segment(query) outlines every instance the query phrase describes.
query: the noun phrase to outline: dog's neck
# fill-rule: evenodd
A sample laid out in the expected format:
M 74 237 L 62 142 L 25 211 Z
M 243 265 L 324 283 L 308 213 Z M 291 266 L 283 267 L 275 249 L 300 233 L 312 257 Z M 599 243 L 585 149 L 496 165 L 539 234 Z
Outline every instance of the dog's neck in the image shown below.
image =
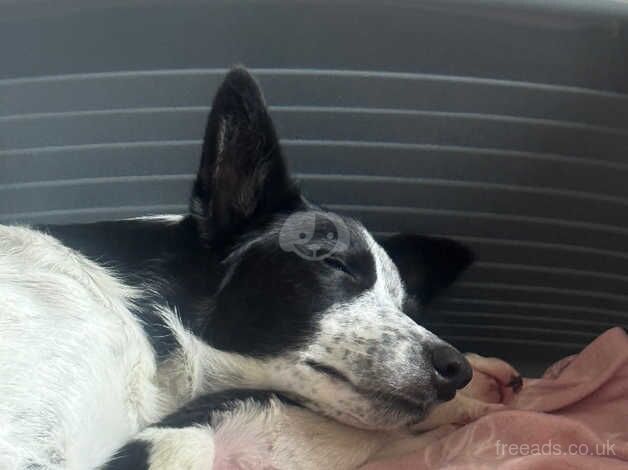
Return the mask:
M 204 326 L 203 320 L 211 310 L 212 298 L 224 273 L 219 259 L 199 240 L 195 218 L 185 217 L 179 220 L 156 220 L 146 219 L 71 225 L 39 227 L 68 246 L 106 267 L 124 283 L 139 290 L 141 294 L 134 313 L 140 319 L 159 360 L 156 379 L 163 402 L 163 409 L 168 412 L 202 394 L 236 388 L 259 388 L 262 383 L 270 385 L 269 362 L 218 350 L 205 343 L 200 336 Z
M 170 404 L 169 408 L 173 409 L 181 404 L 197 398 L 201 394 L 236 388 L 246 389 L 259 388 L 261 384 L 271 385 L 271 378 L 269 372 L 269 362 L 218 350 L 208 345 L 184 327 L 174 312 L 167 308 L 162 308 L 157 312 L 169 329 L 173 333 L 178 345 L 168 357 L 159 364 L 157 376 L 158 386 Z
M 154 314 L 154 305 L 165 305 L 176 310 L 185 328 L 197 334 L 202 331 L 214 295 L 224 274 L 220 259 L 200 239 L 196 219 L 190 216 L 177 219 L 139 219 L 83 224 L 38 227 L 54 236 L 67 246 L 76 250 L 96 262 L 106 267 L 124 283 L 140 290 L 143 296 L 135 313 L 142 321 L 149 337 L 160 358 L 167 358 L 178 345 L 159 316 Z

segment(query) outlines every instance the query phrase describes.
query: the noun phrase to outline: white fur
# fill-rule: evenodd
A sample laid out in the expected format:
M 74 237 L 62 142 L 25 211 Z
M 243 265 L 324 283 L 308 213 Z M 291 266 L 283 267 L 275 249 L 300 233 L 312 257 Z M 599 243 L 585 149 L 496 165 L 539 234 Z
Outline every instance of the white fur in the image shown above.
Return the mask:
M 240 403 L 235 409 L 211 416 L 214 426 L 213 434 L 207 427 L 191 427 L 180 429 L 151 429 L 140 434 L 140 439 L 149 442 L 153 451 L 151 457 L 151 470 L 178 468 L 222 470 L 317 470 L 329 468 L 336 470 L 351 470 L 366 462 L 368 458 L 381 449 L 390 439 L 381 433 L 358 430 L 300 408 L 284 405 L 274 398 L 268 405 L 260 405 L 252 400 Z M 180 459 L 179 467 L 163 465 L 174 461 L 174 456 Z M 213 468 L 207 465 L 209 454 L 215 455 Z
M 323 314 L 318 334 L 303 348 L 271 358 L 257 359 L 214 349 L 183 327 L 175 312 L 166 306 L 154 306 L 176 336 L 181 348 L 159 365 L 143 330 L 132 311 L 141 294 L 118 281 L 114 273 L 94 263 L 49 236 L 26 228 L 0 226 L 0 463 L 11 470 L 37 465 L 48 470 L 87 470 L 102 464 L 127 440 L 178 407 L 204 393 L 232 388 L 253 388 L 275 390 L 297 396 L 313 410 L 363 428 L 399 427 L 403 417 L 381 408 L 381 403 L 365 394 L 375 379 L 403 397 L 403 379 L 411 376 L 419 386 L 429 368 L 420 359 L 420 343 L 436 337 L 411 321 L 400 311 L 405 293 L 396 267 L 368 233 L 363 233 L 375 258 L 377 279 L 373 287 L 349 303 L 335 305 Z M 246 436 L 273 436 L 272 468 L 309 470 L 322 467 L 327 462 L 339 462 L 339 470 L 361 462 L 382 443 L 376 433 L 356 430 L 310 412 L 290 407 L 288 414 L 277 402 L 267 409 L 242 408 L 215 431 L 215 437 L 209 428 L 163 431 L 149 428 L 139 437 L 160 443 L 151 463 L 151 469 L 183 468 L 211 470 L 214 438 L 224 444 L 225 438 L 244 428 L 241 424 L 248 419 Z M 310 359 L 337 368 L 350 379 L 351 384 L 325 375 L 306 365 Z M 384 360 L 376 360 L 382 347 L 394 352 Z M 175 460 L 191 463 L 188 467 L 167 467 Z M 397 335 L 395 344 L 386 346 L 386 335 Z M 365 367 L 360 360 L 375 360 Z M 195 442 L 201 447 L 189 448 Z
M 214 460 L 214 441 L 212 429 L 207 426 L 196 426 L 181 429 L 161 428 L 150 428 L 140 433 L 137 439 L 151 444 L 151 450 L 149 460 L 149 470 L 179 469 L 184 470 L 214 470 L 213 464 Z
M 157 366 L 155 356 L 142 328 L 131 311 L 139 293 L 119 282 L 113 274 L 47 235 L 26 228 L 0 226 L 0 378 L 0 455 L 17 470 L 33 463 L 50 469 L 85 470 L 106 462 L 113 452 L 139 431 L 201 393 L 238 386 L 251 388 L 267 386 L 269 369 L 257 360 L 213 349 L 185 330 L 173 311 L 163 305 L 155 307 L 175 334 L 182 347 L 175 355 Z
M 390 438 L 380 432 L 357 429 L 311 412 L 305 409 L 293 407 L 284 407 L 283 412 L 275 427 L 278 436 L 274 447 L 273 458 L 274 468 L 284 470 L 316 470 L 332 468 L 336 470 L 353 470 L 366 462 L 374 453 L 382 448 Z
M 183 327 L 175 312 L 167 308 L 162 307 L 158 311 L 168 326 L 174 333 L 181 348 L 159 366 L 158 380 L 160 389 L 172 402 L 171 408 L 176 407 L 205 393 L 219 391 L 230 388 L 270 388 L 271 361 L 260 360 L 233 353 L 224 352 L 211 347 Z
M 25 228 L 0 226 L 0 454 L 13 455 L 16 468 L 36 463 L 45 467 L 84 470 L 106 461 L 113 451 L 138 430 L 160 417 L 158 393 L 154 383 L 156 366 L 151 348 L 140 326 L 130 313 L 136 293 L 116 280 L 112 274 L 62 245 L 51 237 Z
M 435 335 L 414 322 L 402 312 L 401 307 L 406 294 L 397 268 L 387 254 L 373 239 L 365 229 L 362 235 L 368 244 L 376 264 L 376 281 L 372 287 L 350 302 L 334 305 L 322 314 L 318 335 L 301 350 L 276 360 L 278 364 L 272 377 L 273 389 L 296 394 L 307 401 L 310 408 L 341 421 L 364 429 L 398 428 L 403 422 L 419 419 L 433 403 L 433 397 L 429 395 L 431 367 L 421 345 L 439 340 Z M 374 391 L 388 389 L 401 398 L 417 403 L 416 416 L 411 416 L 390 412 L 383 403 L 366 396 L 364 392 Z M 320 373 L 307 366 L 308 359 L 340 371 L 350 380 L 349 384 Z M 405 390 L 413 387 L 428 390 L 424 399 L 409 395 Z

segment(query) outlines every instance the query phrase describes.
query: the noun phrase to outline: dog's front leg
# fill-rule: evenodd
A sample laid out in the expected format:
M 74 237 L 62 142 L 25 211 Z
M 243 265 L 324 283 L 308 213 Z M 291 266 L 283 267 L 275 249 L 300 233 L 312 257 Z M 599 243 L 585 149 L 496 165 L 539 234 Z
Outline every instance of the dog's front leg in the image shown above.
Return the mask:
M 214 463 L 215 451 L 213 430 L 208 426 L 199 425 L 180 428 L 174 428 L 154 426 L 148 428 L 137 435 L 135 439 L 123 447 L 109 463 L 100 470 L 214 470 Z
M 119 451 L 117 455 L 103 470 L 319 470 L 323 469 L 352 470 L 363 464 L 389 441 L 385 433 L 355 429 L 283 401 L 270 392 L 232 391 L 203 396 L 186 405 L 159 423 L 143 431 L 131 442 Z

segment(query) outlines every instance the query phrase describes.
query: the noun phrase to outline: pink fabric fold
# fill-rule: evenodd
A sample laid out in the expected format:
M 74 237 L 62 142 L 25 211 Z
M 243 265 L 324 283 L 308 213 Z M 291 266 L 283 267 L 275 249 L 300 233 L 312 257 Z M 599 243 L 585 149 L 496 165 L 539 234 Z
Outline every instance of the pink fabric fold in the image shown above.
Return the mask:
M 613 328 L 602 334 L 579 354 L 565 358 L 551 366 L 540 379 L 524 379 L 520 391 L 512 378 L 514 370 L 502 361 L 470 355 L 474 371 L 474 379 L 447 408 L 431 417 L 423 429 L 430 429 L 387 453 L 380 454 L 376 460 L 364 466 L 362 470 L 483 469 L 501 469 L 514 470 L 527 469 L 559 470 L 628 469 L 628 337 L 622 328 Z

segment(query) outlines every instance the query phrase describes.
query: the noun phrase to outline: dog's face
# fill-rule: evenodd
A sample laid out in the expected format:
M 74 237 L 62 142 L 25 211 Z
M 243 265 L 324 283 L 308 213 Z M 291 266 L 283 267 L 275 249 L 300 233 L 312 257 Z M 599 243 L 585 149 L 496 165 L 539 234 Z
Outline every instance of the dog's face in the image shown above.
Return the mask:
M 202 160 L 191 204 L 203 237 L 212 248 L 224 253 L 224 276 L 209 313 L 203 339 L 212 347 L 254 359 L 265 369 L 267 380 L 263 385 L 285 393 L 314 410 L 359 427 L 384 429 L 410 425 L 422 419 L 433 404 L 451 399 L 471 378 L 470 366 L 455 349 L 413 321 L 421 306 L 439 289 L 449 284 L 472 260 L 468 250 L 452 241 L 415 236 L 395 236 L 378 244 L 361 223 L 307 203 L 288 176 L 274 129 L 256 83 L 243 69 L 232 70 L 217 93 L 207 125 Z

